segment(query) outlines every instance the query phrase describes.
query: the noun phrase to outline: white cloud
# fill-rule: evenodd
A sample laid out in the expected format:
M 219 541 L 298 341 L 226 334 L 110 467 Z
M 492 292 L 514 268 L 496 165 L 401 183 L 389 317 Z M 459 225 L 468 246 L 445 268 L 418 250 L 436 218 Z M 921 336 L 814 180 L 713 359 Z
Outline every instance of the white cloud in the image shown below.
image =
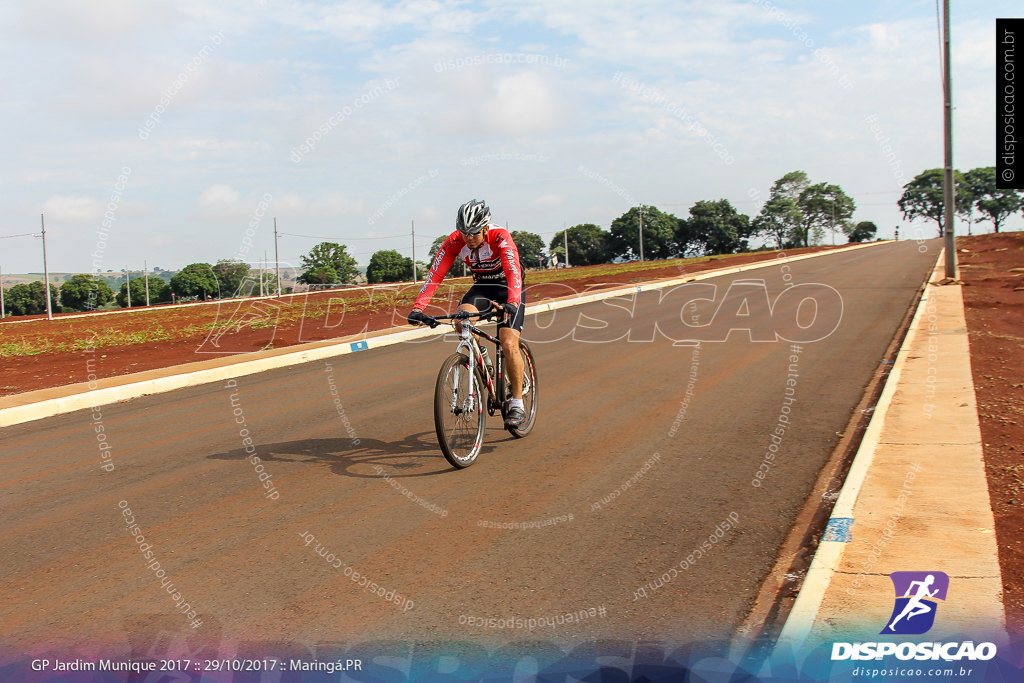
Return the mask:
M 541 196 L 533 200 L 532 204 L 538 206 L 554 206 L 564 204 L 564 197 L 558 194 L 549 193 Z
M 330 219 L 342 218 L 361 214 L 367 210 L 367 202 L 360 200 L 354 200 L 338 192 L 326 192 L 313 195 L 304 195 L 293 192 L 289 192 L 279 195 L 275 194 L 271 208 L 278 216 L 285 217 L 289 220 Z M 297 229 L 293 223 L 292 230 Z
M 536 72 L 527 72 L 513 76 L 498 79 L 494 85 L 492 95 L 484 101 L 479 111 L 481 128 L 493 134 L 502 135 L 517 135 L 549 131 L 558 126 L 561 120 L 556 93 Z
M 374 227 L 384 234 L 407 232 L 411 217 L 425 236 L 449 231 L 454 208 L 474 194 L 484 196 L 509 223 L 541 234 L 586 220 L 606 226 L 630 204 L 626 196 L 684 215 L 694 201 L 727 197 L 742 211 L 756 210 L 746 193 L 798 168 L 861 196 L 856 217 L 888 226 L 903 222 L 894 201 L 899 184 L 865 119 L 873 114 L 908 176 L 941 164 L 941 101 L 934 7 L 877 1 L 844 6 L 773 0 L 814 44 L 751 0 L 700 2 L 581 0 L 488 3 L 457 0 L 400 0 L 387 6 L 368 0 L 169 0 L 158 7 L 115 0 L 87 4 L 58 0 L 0 7 L 0 63 L 6 64 L 0 120 L 13 135 L 0 162 L 0 197 L 15 225 L 38 225 L 38 214 L 79 226 L 53 245 L 54 262 L 72 268 L 91 247 L 88 225 L 110 195 L 120 168 L 132 168 L 107 254 L 113 264 L 139 261 L 147 248 L 161 247 L 166 267 L 231 256 L 263 193 L 274 196 L 259 233 L 260 249 L 269 247 L 273 215 L 291 233 L 362 237 L 371 214 L 422 173 L 437 168 L 438 176 L 404 194 Z M 994 58 L 992 17 L 1012 15 L 1016 5 L 998 0 L 962 6 L 954 16 L 954 82 L 957 167 L 992 165 Z M 176 93 L 148 140 L 136 133 L 181 70 L 220 29 L 225 37 Z M 388 78 L 399 84 L 346 115 L 296 164 L 289 155 L 327 120 Z M 617 71 L 655 88 L 666 102 L 626 89 L 612 79 Z M 3 258 L 35 258 L 36 246 L 9 239 Z M 507 54 L 546 55 L 548 63 L 503 63 L 486 57 Z M 736 158 L 731 166 L 718 157 L 704 129 Z M 579 165 L 601 174 L 611 185 L 581 175 Z M 400 239 L 379 247 L 408 249 L 408 239 Z M 181 235 L 165 246 L 153 241 L 163 235 Z M 544 156 L 544 163 L 517 158 L 516 154 Z
M 869 32 L 871 40 L 871 47 L 875 50 L 893 50 L 898 48 L 900 44 L 899 36 L 890 32 L 890 27 L 885 24 L 879 23 L 867 25 L 866 30 Z
M 419 213 L 419 217 L 422 221 L 426 221 L 432 223 L 437 222 L 442 216 L 442 212 L 437 207 L 428 205 L 421 208 Z
M 456 0 L 439 1 L 423 0 L 404 0 L 388 6 L 369 0 L 341 0 L 325 4 L 312 4 L 301 2 L 275 2 L 271 12 L 275 19 L 287 25 L 312 33 L 326 33 L 347 43 L 352 47 L 371 44 L 380 33 L 399 28 L 414 28 L 425 31 L 467 32 L 479 25 L 486 13 L 462 8 L 463 3 Z
M 243 210 L 239 203 L 241 198 L 241 194 L 228 185 L 219 184 L 208 187 L 199 196 L 196 203 L 196 207 L 200 217 L 214 219 L 228 217 L 238 217 Z
M 103 204 L 99 201 L 90 197 L 68 196 L 53 196 L 42 205 L 42 213 L 46 215 L 47 219 L 53 222 L 84 223 L 97 222 L 103 213 Z
M 10 27 L 5 33 L 11 38 L 53 43 L 95 46 L 105 46 L 114 41 L 131 41 L 142 32 L 155 28 L 170 29 L 178 20 L 178 13 L 171 3 L 141 3 L 134 0 L 95 0 L 85 3 L 74 0 L 47 0 L 42 2 L 15 3 L 15 10 Z
M 219 140 L 208 138 L 204 139 L 178 139 L 158 142 L 165 158 L 178 161 L 194 160 L 216 158 L 225 158 L 234 159 L 251 155 L 264 154 L 272 148 L 264 142 L 256 141 L 232 140 Z

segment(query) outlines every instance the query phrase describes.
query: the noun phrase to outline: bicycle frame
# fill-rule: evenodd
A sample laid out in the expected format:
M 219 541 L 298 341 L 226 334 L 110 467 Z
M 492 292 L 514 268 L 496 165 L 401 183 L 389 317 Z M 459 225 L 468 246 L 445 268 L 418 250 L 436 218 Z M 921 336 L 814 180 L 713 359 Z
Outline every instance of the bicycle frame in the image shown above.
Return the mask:
M 452 319 L 461 321 L 460 339 L 456 349 L 456 353 L 463 352 L 469 358 L 471 367 L 480 367 L 481 375 L 485 378 L 488 395 L 487 408 L 489 415 L 494 415 L 495 411 L 499 409 L 505 399 L 503 376 L 503 353 L 500 339 L 491 335 L 468 321 L 468 317 L 481 317 L 491 315 L 487 312 L 461 317 L 457 315 L 435 317 L 434 320 Z M 493 375 L 484 362 L 477 337 L 482 337 L 495 345 L 496 349 L 493 365 Z M 456 322 L 451 322 L 452 327 L 456 327 Z

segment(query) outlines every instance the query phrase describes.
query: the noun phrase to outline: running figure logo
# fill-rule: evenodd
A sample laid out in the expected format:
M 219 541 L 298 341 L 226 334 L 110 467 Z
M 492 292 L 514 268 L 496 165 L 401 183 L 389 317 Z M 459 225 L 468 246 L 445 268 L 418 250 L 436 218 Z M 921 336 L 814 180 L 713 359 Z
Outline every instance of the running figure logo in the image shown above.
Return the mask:
M 891 573 L 890 577 L 893 582 L 896 596 L 893 611 L 885 628 L 879 633 L 888 634 L 917 635 L 926 633 L 933 626 L 939 600 L 945 601 L 948 592 L 949 578 L 947 574 L 937 571 L 925 572 L 904 571 Z

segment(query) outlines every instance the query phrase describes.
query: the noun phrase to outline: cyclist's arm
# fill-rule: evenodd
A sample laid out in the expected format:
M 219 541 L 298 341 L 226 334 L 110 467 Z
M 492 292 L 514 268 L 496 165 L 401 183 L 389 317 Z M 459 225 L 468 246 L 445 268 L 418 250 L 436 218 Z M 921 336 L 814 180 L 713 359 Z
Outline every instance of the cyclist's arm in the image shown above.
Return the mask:
M 499 252 L 503 271 L 508 284 L 508 302 L 517 304 L 521 299 L 523 283 L 523 278 L 518 251 L 509 233 L 502 229 L 499 234 L 497 247 Z
M 436 255 L 422 287 L 413 306 L 414 310 L 424 310 L 441 282 L 453 264 L 464 243 L 459 233 L 453 233 L 442 245 Z

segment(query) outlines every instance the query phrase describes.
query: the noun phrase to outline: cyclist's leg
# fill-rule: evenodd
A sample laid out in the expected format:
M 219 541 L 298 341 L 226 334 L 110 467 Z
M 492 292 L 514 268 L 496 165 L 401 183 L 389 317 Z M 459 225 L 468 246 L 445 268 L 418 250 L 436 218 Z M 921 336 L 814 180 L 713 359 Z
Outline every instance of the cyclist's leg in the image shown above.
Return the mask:
M 512 398 L 523 399 L 523 383 L 524 365 L 521 352 L 519 350 L 519 342 L 525 316 L 525 298 L 519 301 L 519 306 L 515 319 L 502 323 L 499 329 L 499 338 L 501 342 L 507 372 L 512 393 Z
M 519 347 L 520 332 L 507 327 L 502 327 L 499 334 L 505 361 L 505 366 L 508 376 L 513 399 L 523 399 L 523 380 L 524 366 Z

